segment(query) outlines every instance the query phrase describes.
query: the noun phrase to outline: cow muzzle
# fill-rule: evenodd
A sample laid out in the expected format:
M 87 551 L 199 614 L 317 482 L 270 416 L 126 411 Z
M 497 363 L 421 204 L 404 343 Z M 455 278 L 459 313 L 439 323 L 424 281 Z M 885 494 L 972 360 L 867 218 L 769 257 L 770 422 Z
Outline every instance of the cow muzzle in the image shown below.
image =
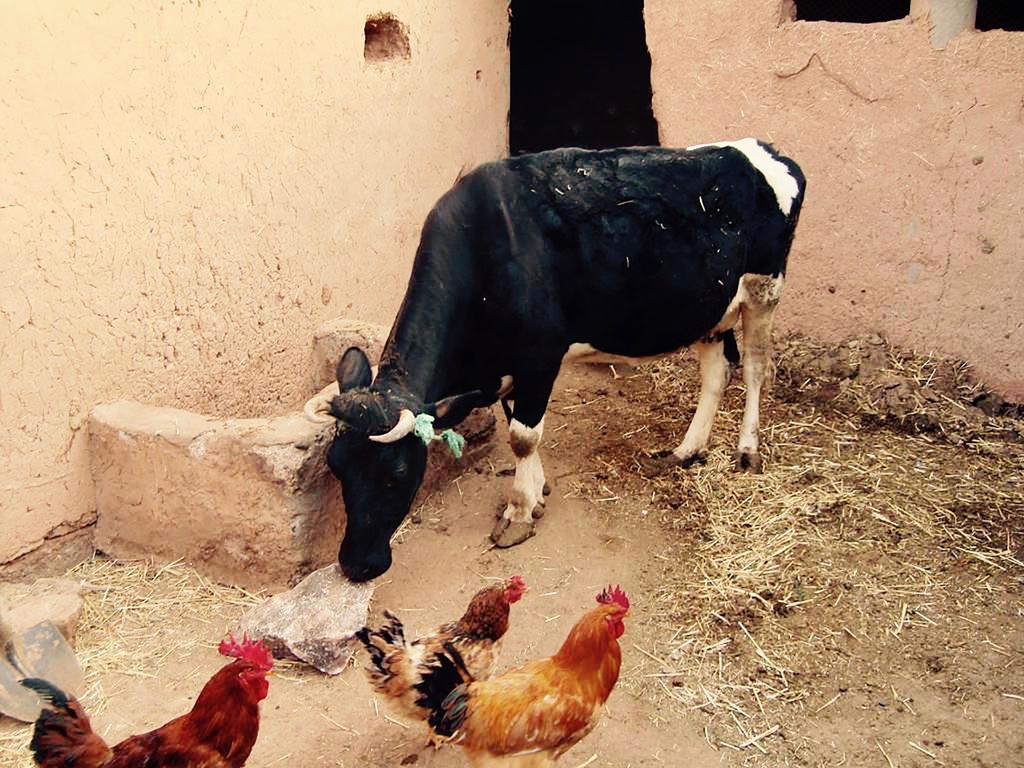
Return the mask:
M 363 555 L 357 559 L 351 561 L 339 557 L 339 564 L 344 575 L 353 582 L 363 582 L 371 580 L 385 573 L 390 568 L 392 561 L 390 546 L 382 550 Z

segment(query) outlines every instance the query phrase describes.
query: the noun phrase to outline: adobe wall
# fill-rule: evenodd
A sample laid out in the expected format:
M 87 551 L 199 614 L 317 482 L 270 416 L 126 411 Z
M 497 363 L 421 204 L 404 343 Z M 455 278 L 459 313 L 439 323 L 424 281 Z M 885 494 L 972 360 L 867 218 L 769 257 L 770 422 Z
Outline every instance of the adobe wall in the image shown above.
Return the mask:
M 119 3 L 6 3 L 0 6 L 0 244 L 0 518 L 0 563 L 28 550 L 43 539 L 91 522 L 95 511 L 83 426 L 90 408 L 106 400 L 129 399 L 232 416 L 270 415 L 302 401 L 312 390 L 310 355 L 313 330 L 328 318 L 346 314 L 389 325 L 403 293 L 420 226 L 430 206 L 465 167 L 496 158 L 506 151 L 508 92 L 507 15 L 503 4 L 471 0 L 281 3 L 167 1 L 161 4 L 137 1 Z M 390 11 L 408 27 L 411 57 L 370 64 L 363 61 L 363 21 L 378 11 Z
M 859 332 L 880 331 L 897 344 L 967 358 L 988 383 L 1014 398 L 1024 398 L 1024 142 L 1024 33 L 965 31 L 954 37 L 942 51 L 931 48 L 928 16 L 876 25 L 784 21 L 781 0 L 719 0 L 707 3 L 646 0 L 645 15 L 656 114 L 663 144 L 677 146 L 752 135 L 769 140 L 800 163 L 808 178 L 808 189 L 779 316 L 780 325 L 835 339 Z
M 301 401 L 312 387 L 309 357 L 313 329 L 339 314 L 389 324 L 400 301 L 422 219 L 460 170 L 505 153 L 508 96 L 505 4 L 460 0 L 250 5 L 241 1 L 144 3 L 136 0 L 116 6 L 0 5 L 0 83 L 0 338 L 0 563 L 93 519 L 95 510 L 83 426 L 92 405 L 127 398 L 230 416 L 270 415 Z M 799 160 L 809 178 L 808 196 L 793 254 L 779 324 L 831 338 L 877 329 L 898 343 L 968 358 L 989 384 L 1024 399 L 1021 243 L 1024 239 L 1024 33 L 964 32 L 934 51 L 926 18 L 869 26 L 783 21 L 782 0 L 720 0 L 705 4 L 647 0 L 645 12 L 656 116 L 665 146 L 757 134 Z M 408 25 L 411 57 L 371 64 L 363 60 L 363 20 L 385 9 Z

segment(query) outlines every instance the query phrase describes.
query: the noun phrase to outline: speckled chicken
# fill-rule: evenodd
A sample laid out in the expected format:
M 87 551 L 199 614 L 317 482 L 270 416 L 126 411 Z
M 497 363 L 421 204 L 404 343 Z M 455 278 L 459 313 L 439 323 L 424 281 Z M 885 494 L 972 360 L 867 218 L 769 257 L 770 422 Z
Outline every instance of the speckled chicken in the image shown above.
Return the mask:
M 490 676 L 509 624 L 510 606 L 521 599 L 527 588 L 521 576 L 512 576 L 504 581 L 484 588 L 475 594 L 464 614 L 456 621 L 444 624 L 433 631 L 411 642 L 406 641 L 403 623 L 394 615 L 385 610 L 386 623 L 378 629 L 365 627 L 356 634 L 370 655 L 370 663 L 366 669 L 367 675 L 377 692 L 382 695 L 396 713 L 414 720 L 426 721 L 431 711 L 426 703 L 428 696 L 425 680 L 437 665 L 436 657 L 449 645 L 457 649 L 466 667 L 480 680 Z
M 557 653 L 553 657 L 533 661 L 486 680 L 475 679 L 452 646 L 437 656 L 438 665 L 427 681 L 432 712 L 429 722 L 435 733 L 459 745 L 472 768 L 553 768 L 558 758 L 595 728 L 605 704 L 618 679 L 621 663 L 621 651 L 618 641 L 625 629 L 624 620 L 629 611 L 629 599 L 620 588 L 609 588 L 596 597 L 598 605 L 582 617 L 571 630 Z

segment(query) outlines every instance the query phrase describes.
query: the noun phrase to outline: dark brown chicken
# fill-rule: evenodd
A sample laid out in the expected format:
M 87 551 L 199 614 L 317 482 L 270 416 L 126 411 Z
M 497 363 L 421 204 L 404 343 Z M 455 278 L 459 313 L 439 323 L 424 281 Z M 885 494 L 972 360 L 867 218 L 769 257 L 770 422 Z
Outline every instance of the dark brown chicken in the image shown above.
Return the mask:
M 248 758 L 257 738 L 259 726 L 259 702 L 267 696 L 269 685 L 266 674 L 273 668 L 270 653 L 262 643 L 243 638 L 241 644 L 230 637 L 219 645 L 220 653 L 236 660 L 222 667 L 204 686 L 191 711 L 146 734 L 132 736 L 110 748 L 92 729 L 89 718 L 77 700 L 44 680 L 33 678 L 23 680 L 22 684 L 36 692 L 47 704 L 37 720 L 30 746 L 37 764 L 46 768 L 142 768 L 146 766 L 161 766 L 165 768 L 242 768 Z

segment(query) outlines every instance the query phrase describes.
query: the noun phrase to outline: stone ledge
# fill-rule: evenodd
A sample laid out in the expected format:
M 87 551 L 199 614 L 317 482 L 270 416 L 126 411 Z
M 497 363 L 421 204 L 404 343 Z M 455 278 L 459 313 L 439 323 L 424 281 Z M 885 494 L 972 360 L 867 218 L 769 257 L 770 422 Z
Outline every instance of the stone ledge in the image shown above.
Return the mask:
M 283 587 L 334 558 L 343 526 L 340 493 L 323 460 L 332 432 L 329 425 L 314 425 L 298 414 L 268 419 L 215 419 L 191 412 L 124 401 L 98 406 L 90 416 L 91 467 L 97 495 L 96 546 L 104 552 L 122 558 L 185 559 L 215 580 L 252 587 Z
M 334 434 L 333 424 L 310 424 L 299 411 L 275 418 L 220 419 L 184 410 L 123 401 L 96 406 L 90 416 L 90 459 L 97 500 L 96 547 L 117 558 L 184 559 L 213 580 L 255 588 L 285 589 L 313 571 L 335 561 L 345 525 L 340 486 L 326 466 L 325 452 Z M 336 394 L 335 365 L 348 346 L 361 346 L 376 365 L 389 332 L 383 326 L 340 317 L 324 324 L 313 334 L 313 375 L 323 394 Z M 439 442 L 431 445 L 426 475 L 414 505 L 462 473 L 494 447 L 495 419 L 492 409 L 478 409 L 457 428 L 468 439 L 463 459 L 456 461 Z
M 96 547 L 112 556 L 170 561 L 183 558 L 210 578 L 226 583 L 277 590 L 289 587 L 314 570 L 335 561 L 344 528 L 344 514 L 339 485 L 325 464 L 325 453 L 334 433 L 333 424 L 311 424 L 299 413 L 274 418 L 218 419 L 187 411 L 124 401 L 97 406 L 90 415 L 90 454 L 97 499 Z M 457 462 L 439 442 L 431 445 L 426 476 L 417 499 L 444 486 L 492 449 L 496 423 L 491 409 L 479 409 L 458 428 L 467 438 L 466 454 Z M 337 392 L 336 382 L 322 390 Z

